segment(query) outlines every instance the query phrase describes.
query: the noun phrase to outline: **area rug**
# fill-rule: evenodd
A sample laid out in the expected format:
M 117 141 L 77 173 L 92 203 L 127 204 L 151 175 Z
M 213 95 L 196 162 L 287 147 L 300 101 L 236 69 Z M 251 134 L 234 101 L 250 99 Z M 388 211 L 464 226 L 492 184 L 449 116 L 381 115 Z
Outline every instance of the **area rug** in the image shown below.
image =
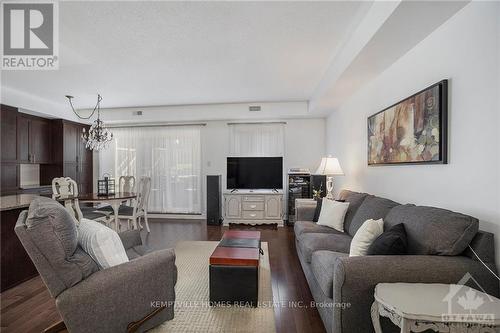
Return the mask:
M 272 305 L 272 293 L 271 276 L 268 251 L 268 245 L 265 241 L 261 244 L 264 254 L 260 259 L 259 280 L 259 306 L 255 308 L 239 306 L 209 307 L 209 269 L 208 264 L 210 256 L 218 243 L 209 241 L 189 241 L 178 243 L 175 249 L 176 255 L 176 264 L 178 268 L 178 280 L 175 288 L 176 294 L 175 314 L 174 319 L 163 324 L 148 332 L 160 333 L 173 332 L 177 333 L 190 332 L 222 332 L 226 333 L 241 332 L 276 332 L 275 325 L 274 311 Z

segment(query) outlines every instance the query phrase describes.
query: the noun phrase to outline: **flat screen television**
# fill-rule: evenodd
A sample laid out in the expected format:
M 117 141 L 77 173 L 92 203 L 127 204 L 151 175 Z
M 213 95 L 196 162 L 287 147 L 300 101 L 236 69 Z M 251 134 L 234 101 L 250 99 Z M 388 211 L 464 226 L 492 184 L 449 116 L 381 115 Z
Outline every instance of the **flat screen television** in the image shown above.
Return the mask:
M 283 189 L 283 157 L 227 157 L 227 189 Z

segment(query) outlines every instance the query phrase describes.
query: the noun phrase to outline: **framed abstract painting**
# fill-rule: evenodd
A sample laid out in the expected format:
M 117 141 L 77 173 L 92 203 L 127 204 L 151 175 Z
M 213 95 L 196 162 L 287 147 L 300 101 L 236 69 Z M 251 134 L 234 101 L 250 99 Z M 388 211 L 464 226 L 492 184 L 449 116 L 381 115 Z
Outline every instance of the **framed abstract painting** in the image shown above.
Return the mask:
M 368 118 L 368 165 L 413 164 L 433 164 L 438 163 L 447 164 L 447 92 L 448 80 L 443 80 L 373 115 Z

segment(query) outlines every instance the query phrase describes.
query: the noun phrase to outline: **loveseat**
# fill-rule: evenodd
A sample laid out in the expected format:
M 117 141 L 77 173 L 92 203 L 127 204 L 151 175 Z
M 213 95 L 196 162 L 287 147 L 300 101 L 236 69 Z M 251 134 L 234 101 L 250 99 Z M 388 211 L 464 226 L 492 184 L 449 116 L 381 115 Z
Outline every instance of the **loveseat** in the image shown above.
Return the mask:
M 294 226 L 297 253 L 320 315 L 327 331 L 336 333 L 373 332 L 370 314 L 375 285 L 382 282 L 437 283 L 458 283 L 468 272 L 474 278 L 464 282 L 473 288 L 477 288 L 476 282 L 488 293 L 494 296 L 499 296 L 499 282 L 477 259 L 470 249 L 469 245 L 492 270 L 496 272 L 493 234 L 478 230 L 479 223 L 476 218 L 447 210 L 433 207 L 416 206 L 411 204 L 402 205 L 391 200 L 367 194 L 345 190 L 340 193 L 339 199 L 350 203 L 344 221 L 344 232 L 340 232 L 328 227 L 319 225 L 312 221 L 315 211 L 315 206 L 302 206 L 297 209 L 297 220 Z M 357 230 L 368 219 L 379 219 L 384 218 L 384 229 L 400 223 L 404 224 L 408 240 L 408 251 L 406 255 L 367 256 L 349 257 L 350 243 Z M 387 322 L 383 322 L 383 332 L 395 331 L 395 327 Z

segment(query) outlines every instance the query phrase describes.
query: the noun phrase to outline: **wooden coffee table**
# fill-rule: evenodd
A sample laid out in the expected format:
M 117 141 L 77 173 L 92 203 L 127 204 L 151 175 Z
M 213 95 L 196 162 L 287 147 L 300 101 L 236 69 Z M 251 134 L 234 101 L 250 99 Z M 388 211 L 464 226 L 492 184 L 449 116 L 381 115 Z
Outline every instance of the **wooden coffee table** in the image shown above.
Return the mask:
M 218 305 L 226 303 L 245 305 L 257 306 L 258 294 L 258 276 L 260 253 L 260 232 L 256 231 L 247 231 L 231 230 L 225 232 L 222 239 L 217 247 L 212 254 L 209 260 L 210 298 L 212 305 Z

